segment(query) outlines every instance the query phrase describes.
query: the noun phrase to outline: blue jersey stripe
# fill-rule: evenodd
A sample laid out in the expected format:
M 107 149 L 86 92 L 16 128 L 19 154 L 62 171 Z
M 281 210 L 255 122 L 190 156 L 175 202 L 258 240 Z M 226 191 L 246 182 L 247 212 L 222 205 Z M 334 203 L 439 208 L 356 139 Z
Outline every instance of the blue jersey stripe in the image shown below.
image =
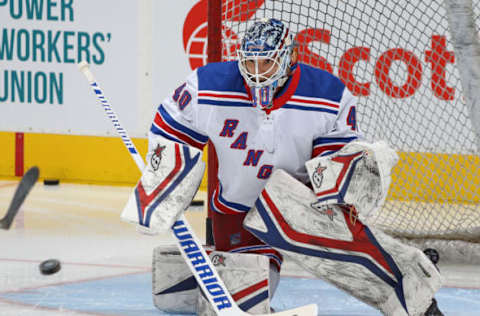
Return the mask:
M 198 104 L 202 104 L 218 106 L 237 107 L 253 107 L 253 105 L 249 103 L 245 103 L 232 101 L 222 101 L 206 99 L 198 99 Z
M 220 190 L 219 193 L 219 201 L 223 204 L 233 209 L 245 212 L 249 211 L 251 207 L 238 203 L 230 202 L 224 199 L 222 195 L 222 186 L 220 182 L 219 183 Z
M 282 108 L 287 108 L 299 110 L 308 111 L 323 112 L 332 114 L 337 115 L 339 111 L 335 110 L 317 107 L 302 106 L 289 104 L 288 103 L 284 105 L 283 104 Z
M 237 249 L 230 250 L 230 252 L 243 252 L 248 251 L 265 250 L 273 250 L 273 248 L 265 245 L 259 245 L 257 246 L 248 246 L 240 248 L 235 248 Z
M 327 152 L 323 152 L 323 153 L 319 155 L 322 157 L 327 156 L 336 152 L 338 151 L 325 151 Z
M 347 143 L 357 139 L 357 136 L 352 137 L 336 138 L 320 137 L 313 140 L 313 146 L 324 145 L 322 144 L 341 143 Z
M 162 117 L 165 121 L 167 123 L 175 129 L 176 129 L 186 134 L 198 142 L 202 143 L 206 143 L 208 140 L 208 136 L 203 135 L 179 123 L 170 116 L 170 115 L 163 106 L 164 105 L 160 105 L 158 109 L 158 111 Z
M 153 124 L 152 125 L 150 131 L 155 134 L 163 137 L 170 140 L 181 144 L 185 144 L 185 142 L 172 136 L 171 135 L 166 133 L 162 130 L 158 128 Z M 188 144 L 186 144 L 186 145 L 190 145 Z

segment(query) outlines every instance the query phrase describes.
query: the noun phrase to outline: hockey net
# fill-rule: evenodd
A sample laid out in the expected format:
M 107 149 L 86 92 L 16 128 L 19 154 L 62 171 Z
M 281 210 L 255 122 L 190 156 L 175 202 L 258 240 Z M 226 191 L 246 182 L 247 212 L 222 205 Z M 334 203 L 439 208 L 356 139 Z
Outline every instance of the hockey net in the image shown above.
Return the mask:
M 222 61 L 236 59 L 236 50 L 243 33 L 257 20 L 266 17 L 278 18 L 287 24 L 296 37 L 300 61 L 331 72 L 339 77 L 358 98 L 357 112 L 360 128 L 369 140 L 386 139 L 397 151 L 401 160 L 395 169 L 392 184 L 387 202 L 372 223 L 396 236 L 423 243 L 422 247 L 440 248 L 438 239 L 446 250 L 439 250 L 450 257 L 461 256 L 466 260 L 479 260 L 475 252 L 480 242 L 480 161 L 479 157 L 480 115 L 480 101 L 475 95 L 480 89 L 475 71 L 479 62 L 477 31 L 480 24 L 480 1 L 405 1 L 401 0 L 391 1 L 362 0 L 338 1 L 286 0 L 282 1 L 236 0 L 222 0 L 220 12 Z M 215 23 L 210 14 L 209 23 Z

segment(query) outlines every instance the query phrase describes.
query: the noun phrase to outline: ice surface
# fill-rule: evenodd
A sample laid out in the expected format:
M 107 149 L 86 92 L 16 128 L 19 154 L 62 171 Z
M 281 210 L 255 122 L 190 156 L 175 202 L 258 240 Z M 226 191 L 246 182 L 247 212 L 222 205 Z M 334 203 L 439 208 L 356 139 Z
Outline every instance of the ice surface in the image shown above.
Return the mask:
M 46 187 L 39 181 L 27 198 L 10 231 L 0 230 L 0 315 L 129 315 L 165 315 L 153 306 L 151 295 L 151 250 L 160 244 L 173 243 L 168 234 L 151 237 L 136 233 L 134 226 L 119 221 L 119 216 L 131 190 L 127 187 L 117 187 L 65 184 L 54 187 Z M 293 264 L 287 262 L 282 270 L 283 276 L 272 304 L 276 311 L 316 302 L 319 306 L 319 315 L 380 315 L 380 313 L 322 281 L 313 279 Z M 460 285 L 466 288 L 444 287 L 435 295 L 445 315 L 478 315 L 480 308 L 480 268 L 471 266 L 440 267 L 445 273 L 449 286 Z M 201 206 L 187 211 L 187 218 L 201 239 L 205 236 L 204 218 L 206 212 Z M 0 184 L 0 218 L 6 210 L 16 183 L 3 180 Z M 45 276 L 38 271 L 38 263 L 49 258 L 60 259 L 63 268 L 55 275 Z

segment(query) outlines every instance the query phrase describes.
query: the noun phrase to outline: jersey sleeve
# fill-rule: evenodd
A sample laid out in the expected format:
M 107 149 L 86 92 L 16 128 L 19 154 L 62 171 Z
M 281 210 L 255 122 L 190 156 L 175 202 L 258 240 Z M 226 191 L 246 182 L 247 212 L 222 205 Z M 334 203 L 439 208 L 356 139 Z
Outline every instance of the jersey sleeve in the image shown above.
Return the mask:
M 181 85 L 169 96 L 165 98 L 156 111 L 149 133 L 149 149 L 153 138 L 160 136 L 173 141 L 195 147 L 202 150 L 208 140 L 206 133 L 200 128 L 198 102 L 198 83 L 197 72 L 195 71 L 187 77 L 186 82 Z
M 341 149 L 346 144 L 357 139 L 360 140 L 364 138 L 359 128 L 356 114 L 356 108 L 357 100 L 346 87 L 345 87 L 340 102 L 340 108 L 332 129 L 327 134 L 319 135 L 313 140 L 312 158 L 321 155 L 323 156 L 331 154 Z

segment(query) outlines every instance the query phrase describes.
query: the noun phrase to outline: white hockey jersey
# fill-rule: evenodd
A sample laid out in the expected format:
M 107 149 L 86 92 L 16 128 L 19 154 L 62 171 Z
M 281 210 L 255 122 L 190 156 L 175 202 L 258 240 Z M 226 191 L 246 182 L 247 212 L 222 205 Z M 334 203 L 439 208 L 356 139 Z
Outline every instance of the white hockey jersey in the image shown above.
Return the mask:
M 250 91 L 239 72 L 237 62 L 212 63 L 199 68 L 189 75 L 185 83 L 175 90 L 172 96 L 166 98 L 159 107 L 150 130 L 150 139 L 160 136 L 202 149 L 209 139 L 214 145 L 218 158 L 218 185 L 210 203 L 214 211 L 226 214 L 238 214 L 250 210 L 273 170 L 277 168 L 283 169 L 302 182 L 306 183 L 308 179 L 304 163 L 317 155 L 324 155 L 339 150 L 347 143 L 360 137 L 355 109 L 356 99 L 339 79 L 327 72 L 302 64 L 295 65 L 293 73 L 275 99 L 272 109 L 265 111 L 252 105 Z

